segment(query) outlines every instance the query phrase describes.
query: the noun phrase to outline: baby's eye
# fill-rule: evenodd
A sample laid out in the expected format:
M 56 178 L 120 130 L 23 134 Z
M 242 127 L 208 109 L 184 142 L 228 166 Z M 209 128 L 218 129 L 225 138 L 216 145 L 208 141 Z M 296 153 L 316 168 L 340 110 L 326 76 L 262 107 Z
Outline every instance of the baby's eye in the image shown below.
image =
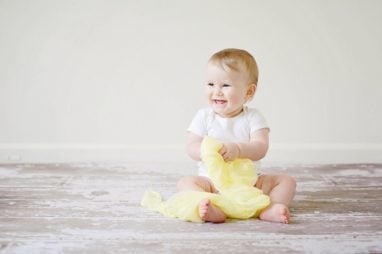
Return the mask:
M 223 87 L 230 87 L 232 85 L 227 84 L 223 84 Z
M 215 85 L 212 83 L 208 83 L 207 85 L 212 87 L 213 86 Z

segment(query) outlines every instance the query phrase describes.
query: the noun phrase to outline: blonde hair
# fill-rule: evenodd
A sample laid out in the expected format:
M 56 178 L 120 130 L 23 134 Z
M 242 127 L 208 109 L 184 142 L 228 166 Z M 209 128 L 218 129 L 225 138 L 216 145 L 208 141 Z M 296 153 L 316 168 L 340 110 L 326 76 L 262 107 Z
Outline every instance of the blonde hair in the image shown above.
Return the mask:
M 239 72 L 243 70 L 243 66 L 248 75 L 249 81 L 253 84 L 257 85 L 259 73 L 258 68 L 256 61 L 252 55 L 245 50 L 232 48 L 227 48 L 213 54 L 209 60 L 210 64 L 211 63 L 217 64 L 225 70 L 227 69 Z

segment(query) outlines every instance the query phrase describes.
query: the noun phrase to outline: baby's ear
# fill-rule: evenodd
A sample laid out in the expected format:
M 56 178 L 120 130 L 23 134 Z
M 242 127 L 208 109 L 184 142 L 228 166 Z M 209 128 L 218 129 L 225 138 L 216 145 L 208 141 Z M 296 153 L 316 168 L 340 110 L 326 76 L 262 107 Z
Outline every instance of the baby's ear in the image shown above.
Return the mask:
M 255 95 L 256 89 L 257 88 L 256 84 L 252 83 L 254 84 L 250 84 L 247 90 L 247 100 L 249 100 Z

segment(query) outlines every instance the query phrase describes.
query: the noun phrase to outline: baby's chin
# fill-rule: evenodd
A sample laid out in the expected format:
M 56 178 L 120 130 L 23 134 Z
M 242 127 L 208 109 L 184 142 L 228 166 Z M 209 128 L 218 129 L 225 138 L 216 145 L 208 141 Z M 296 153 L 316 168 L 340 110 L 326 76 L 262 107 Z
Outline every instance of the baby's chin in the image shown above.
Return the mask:
M 214 111 L 217 113 L 219 112 L 222 113 L 224 112 L 226 108 L 226 104 L 220 104 L 212 103 L 210 104 Z

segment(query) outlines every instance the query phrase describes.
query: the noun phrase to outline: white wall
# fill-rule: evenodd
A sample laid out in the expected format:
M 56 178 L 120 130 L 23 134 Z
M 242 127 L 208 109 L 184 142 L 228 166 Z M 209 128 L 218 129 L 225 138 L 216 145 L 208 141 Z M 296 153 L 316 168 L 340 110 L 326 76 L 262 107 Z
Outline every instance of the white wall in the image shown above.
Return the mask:
M 335 1 L 254 1 L 250 0 L 226 1 L 199 0 L 187 1 L 170 0 L 166 1 L 101 1 L 1 0 L 0 5 L 0 162 L 33 162 L 91 160 L 188 160 L 184 148 L 187 126 L 197 109 L 206 105 L 202 94 L 205 62 L 212 53 L 226 47 L 245 48 L 256 57 L 260 68 L 260 80 L 258 92 L 250 106 L 258 107 L 266 116 L 271 126 L 271 148 L 266 161 L 278 163 L 323 163 L 382 162 L 382 118 L 382 81 L 380 60 L 382 56 L 382 1 L 339 0 Z

